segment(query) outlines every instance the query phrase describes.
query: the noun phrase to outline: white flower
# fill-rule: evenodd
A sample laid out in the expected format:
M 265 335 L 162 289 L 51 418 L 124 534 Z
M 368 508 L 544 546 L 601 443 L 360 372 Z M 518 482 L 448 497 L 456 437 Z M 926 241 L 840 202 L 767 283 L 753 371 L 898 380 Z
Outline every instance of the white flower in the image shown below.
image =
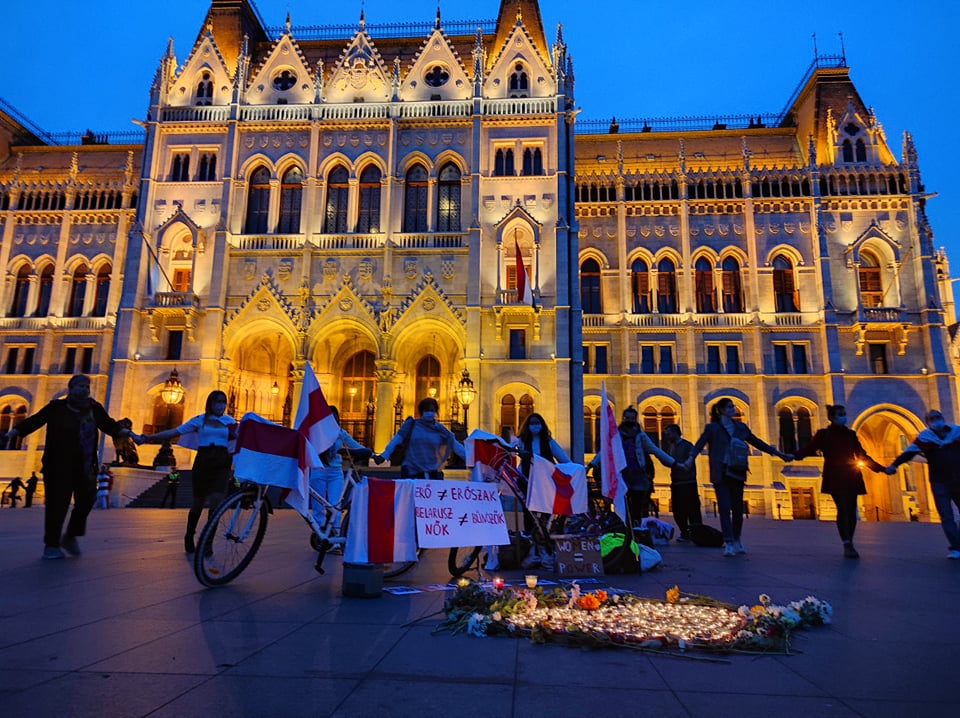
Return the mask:
M 771 600 L 769 595 L 765 594 L 760 594 L 759 597 L 759 602 L 765 606 L 769 604 Z

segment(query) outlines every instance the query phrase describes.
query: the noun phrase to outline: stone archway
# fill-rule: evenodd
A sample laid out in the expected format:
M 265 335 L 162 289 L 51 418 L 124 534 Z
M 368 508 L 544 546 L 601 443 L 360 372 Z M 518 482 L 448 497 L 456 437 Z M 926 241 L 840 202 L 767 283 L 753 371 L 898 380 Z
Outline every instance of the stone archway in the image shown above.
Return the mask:
M 863 498 L 864 518 L 868 521 L 909 521 L 912 514 L 918 516 L 920 520 L 929 520 L 931 507 L 928 498 L 925 464 L 911 462 L 901 466 L 896 474 L 888 475 L 864 469 L 863 474 L 868 494 Z M 857 422 L 856 429 L 862 444 L 867 453 L 882 465 L 889 465 L 916 436 L 918 423 L 897 412 L 881 409 L 866 415 Z

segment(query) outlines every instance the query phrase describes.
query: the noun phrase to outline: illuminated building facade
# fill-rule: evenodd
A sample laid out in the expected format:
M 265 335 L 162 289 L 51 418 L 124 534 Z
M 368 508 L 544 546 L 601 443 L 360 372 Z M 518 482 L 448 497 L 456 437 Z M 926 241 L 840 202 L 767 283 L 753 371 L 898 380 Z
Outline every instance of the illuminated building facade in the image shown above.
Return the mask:
M 409 26 L 364 25 L 348 28 L 267 27 L 249 1 L 213 0 L 198 37 L 181 63 L 169 46 L 153 81 L 143 143 L 56 145 L 11 112 L 3 115 L 6 147 L 0 167 L 3 283 L 0 404 L 6 427 L 63 390 L 67 373 L 86 370 L 114 416 L 130 416 L 136 428 L 169 426 L 201 410 L 208 390 L 224 389 L 235 416 L 249 410 L 289 424 L 308 359 L 352 434 L 380 449 L 421 397 L 436 396 L 443 420 L 508 434 L 533 410 L 543 414 L 561 443 L 577 457 L 593 451 L 601 380 L 619 410 L 635 403 L 652 435 L 676 420 L 691 439 L 702 430 L 711 400 L 729 394 L 756 433 L 788 451 L 824 423 L 826 403 L 843 403 L 875 459 L 889 461 L 911 439 L 929 405 L 956 415 L 955 371 L 947 326 L 954 321 L 947 264 L 926 223 L 916 154 L 908 137 L 897 162 L 872 111 L 861 101 L 842 58 L 818 58 L 781 115 L 708 122 L 576 123 L 573 69 L 560 30 L 548 45 L 536 0 L 501 1 L 497 20 L 474 27 L 437 18 L 414 34 Z M 753 512 L 786 517 L 820 516 L 817 462 L 795 467 L 758 456 L 746 492 Z M 932 515 L 921 467 L 907 466 L 895 477 L 868 477 L 867 518 L 891 519 Z M 17 456 L 23 471 L 35 468 L 39 449 L 30 438 Z M 163 399 L 174 369 L 184 390 L 176 404 Z

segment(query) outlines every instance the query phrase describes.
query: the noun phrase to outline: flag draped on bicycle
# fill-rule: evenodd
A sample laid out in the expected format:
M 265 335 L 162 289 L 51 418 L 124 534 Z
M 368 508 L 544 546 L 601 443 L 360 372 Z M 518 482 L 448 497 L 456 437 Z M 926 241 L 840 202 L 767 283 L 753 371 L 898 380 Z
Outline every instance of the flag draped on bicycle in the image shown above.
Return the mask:
M 323 465 L 318 455 L 334 444 L 338 437 L 340 429 L 325 399 L 311 365 L 307 361 L 301 394 L 293 429 L 280 426 L 251 412 L 241 418 L 234 459 L 234 474 L 237 479 L 276 486 L 289 490 L 286 502 L 304 516 L 309 510 L 309 470 Z

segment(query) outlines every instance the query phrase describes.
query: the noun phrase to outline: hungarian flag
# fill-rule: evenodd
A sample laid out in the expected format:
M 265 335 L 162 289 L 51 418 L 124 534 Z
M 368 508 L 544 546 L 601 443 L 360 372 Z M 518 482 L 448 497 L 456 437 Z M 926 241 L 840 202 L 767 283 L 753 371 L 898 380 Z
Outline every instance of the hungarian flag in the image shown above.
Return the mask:
M 588 493 L 585 469 L 583 465 L 572 463 L 556 464 L 540 456 L 533 456 L 528 487 L 527 505 L 530 511 L 559 515 L 571 515 L 588 512 Z
M 333 445 L 338 439 L 340 435 L 340 428 L 327 403 L 311 365 L 308 361 L 305 366 L 305 370 L 300 399 L 294 421 L 294 428 L 310 442 L 317 453 L 321 454 Z
M 237 452 L 233 459 L 234 474 L 237 479 L 289 489 L 286 501 L 301 514 L 306 516 L 309 508 L 309 474 L 311 468 L 323 466 L 316 451 L 303 435 L 293 429 L 277 425 L 253 413 L 247 413 L 241 419 L 237 442 Z
M 601 385 L 600 432 L 601 490 L 603 495 L 613 501 L 613 510 L 627 523 L 625 497 L 627 488 L 621 474 L 627 463 L 613 410 L 608 401 L 604 381 Z
M 517 301 L 522 304 L 529 305 L 533 305 L 533 299 L 529 279 L 525 268 L 521 251 L 517 240 L 515 240 L 516 270 L 517 296 Z
M 387 563 L 417 560 L 416 524 L 414 514 L 414 480 L 386 480 L 365 477 L 353 490 L 344 561 L 350 563 Z

